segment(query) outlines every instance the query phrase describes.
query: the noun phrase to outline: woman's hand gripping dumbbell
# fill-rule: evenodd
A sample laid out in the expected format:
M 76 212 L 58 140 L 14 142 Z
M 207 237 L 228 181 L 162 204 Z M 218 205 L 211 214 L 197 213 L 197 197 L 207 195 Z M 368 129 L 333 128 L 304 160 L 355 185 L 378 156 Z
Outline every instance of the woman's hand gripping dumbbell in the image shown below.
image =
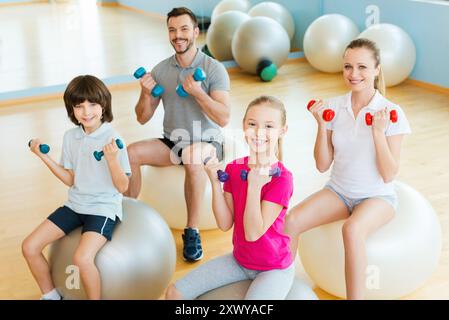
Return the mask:
M 321 108 L 322 103 L 321 101 L 311 100 L 310 100 L 307 105 L 307 110 L 311 111 L 315 116 L 316 111 L 320 112 L 319 111 L 320 106 Z M 322 119 L 327 122 L 332 121 L 335 116 L 335 112 L 331 109 L 325 109 L 322 114 Z M 310 109 L 313 107 L 314 107 L 312 110 Z
M 396 123 L 398 119 L 398 114 L 396 110 L 390 110 L 389 115 L 389 119 L 392 123 Z M 373 122 L 375 115 L 372 114 L 368 112 L 368 113 L 365 114 L 365 119 L 366 125 L 371 126 Z

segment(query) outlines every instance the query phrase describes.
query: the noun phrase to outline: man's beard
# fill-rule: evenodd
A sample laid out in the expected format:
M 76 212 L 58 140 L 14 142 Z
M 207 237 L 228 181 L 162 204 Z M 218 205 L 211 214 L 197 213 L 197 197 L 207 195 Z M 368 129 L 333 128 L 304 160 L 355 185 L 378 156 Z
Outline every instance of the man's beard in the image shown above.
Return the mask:
M 177 54 L 183 54 L 189 50 L 193 45 L 193 41 L 188 39 L 181 39 L 182 40 L 187 40 L 187 45 L 185 50 L 179 51 L 176 50 L 176 44 L 172 43 L 180 39 L 176 38 L 171 42 L 172 46 Z

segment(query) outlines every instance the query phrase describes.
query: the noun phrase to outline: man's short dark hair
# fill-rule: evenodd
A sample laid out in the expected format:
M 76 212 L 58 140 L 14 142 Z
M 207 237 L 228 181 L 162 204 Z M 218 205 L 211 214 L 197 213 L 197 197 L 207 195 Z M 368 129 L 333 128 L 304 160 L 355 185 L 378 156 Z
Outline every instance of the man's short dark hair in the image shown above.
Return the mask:
M 196 17 L 194 13 L 189 9 L 185 7 L 176 7 L 178 8 L 173 8 L 167 15 L 167 24 L 169 20 L 169 19 L 173 17 L 177 17 L 183 15 L 187 15 L 190 17 L 195 28 L 198 27 L 198 22 Z

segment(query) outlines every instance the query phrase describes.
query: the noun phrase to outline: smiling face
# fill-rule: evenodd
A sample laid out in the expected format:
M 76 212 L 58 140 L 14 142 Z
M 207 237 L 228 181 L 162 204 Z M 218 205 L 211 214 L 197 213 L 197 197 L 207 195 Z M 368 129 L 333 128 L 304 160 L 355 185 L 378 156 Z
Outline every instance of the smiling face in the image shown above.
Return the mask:
M 84 102 L 77 104 L 73 107 L 73 113 L 76 119 L 83 127 L 86 133 L 90 133 L 94 131 L 101 126 L 103 110 L 100 104 L 92 102 L 85 100 Z
M 281 110 L 275 109 L 267 103 L 264 103 L 252 106 L 248 109 L 244 119 L 243 128 L 245 132 L 245 138 L 252 152 L 256 153 L 265 153 L 270 157 L 275 154 L 279 138 L 283 136 L 287 129 L 286 125 L 283 123 Z
M 111 95 L 105 84 L 99 79 L 90 75 L 81 75 L 71 80 L 64 93 L 64 102 L 68 116 L 75 125 L 83 125 L 86 132 L 94 128 L 94 130 L 100 126 L 102 122 L 112 122 L 113 118 L 111 103 Z
M 375 80 L 379 75 L 380 69 L 380 65 L 375 65 L 377 64 L 372 52 L 368 49 L 363 47 L 358 48 L 350 48 L 346 50 L 343 59 L 344 63 L 343 74 L 346 85 L 354 92 L 360 92 L 366 90 L 371 90 L 374 88 Z
M 199 28 L 195 26 L 192 20 L 189 15 L 183 13 L 183 15 L 172 17 L 168 20 L 168 26 L 169 36 L 170 42 L 174 49 L 177 54 L 182 54 L 186 52 L 195 45 L 195 41 L 199 34 Z

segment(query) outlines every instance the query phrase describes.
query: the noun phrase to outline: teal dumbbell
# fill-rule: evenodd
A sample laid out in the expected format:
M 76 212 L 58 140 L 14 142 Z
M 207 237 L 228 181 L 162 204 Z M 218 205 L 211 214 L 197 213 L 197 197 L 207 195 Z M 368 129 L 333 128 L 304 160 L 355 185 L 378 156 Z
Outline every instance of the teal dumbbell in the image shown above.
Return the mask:
M 102 151 L 94 151 L 93 155 L 97 161 L 100 161 L 104 155 L 104 152 Z M 120 139 L 116 139 L 115 141 L 117 146 L 119 149 L 123 149 L 124 146 L 122 141 Z
M 40 144 L 39 147 L 39 149 L 42 154 L 46 154 L 50 151 L 50 147 L 46 144 Z M 28 144 L 29 147 L 31 147 L 31 144 L 32 140 L 30 140 Z
M 193 76 L 194 80 L 197 81 L 204 81 L 206 78 L 206 74 L 201 68 L 197 68 L 194 73 Z M 182 84 L 179 84 L 176 89 L 177 94 L 181 97 L 186 97 L 189 95 L 184 89 Z
M 161 96 L 163 94 L 164 90 L 164 88 L 158 84 L 156 84 L 156 86 L 152 89 L 151 94 L 152 96 L 156 98 Z M 139 79 L 143 77 L 146 73 L 146 72 L 145 68 L 141 67 L 134 72 L 134 77 L 137 79 Z

